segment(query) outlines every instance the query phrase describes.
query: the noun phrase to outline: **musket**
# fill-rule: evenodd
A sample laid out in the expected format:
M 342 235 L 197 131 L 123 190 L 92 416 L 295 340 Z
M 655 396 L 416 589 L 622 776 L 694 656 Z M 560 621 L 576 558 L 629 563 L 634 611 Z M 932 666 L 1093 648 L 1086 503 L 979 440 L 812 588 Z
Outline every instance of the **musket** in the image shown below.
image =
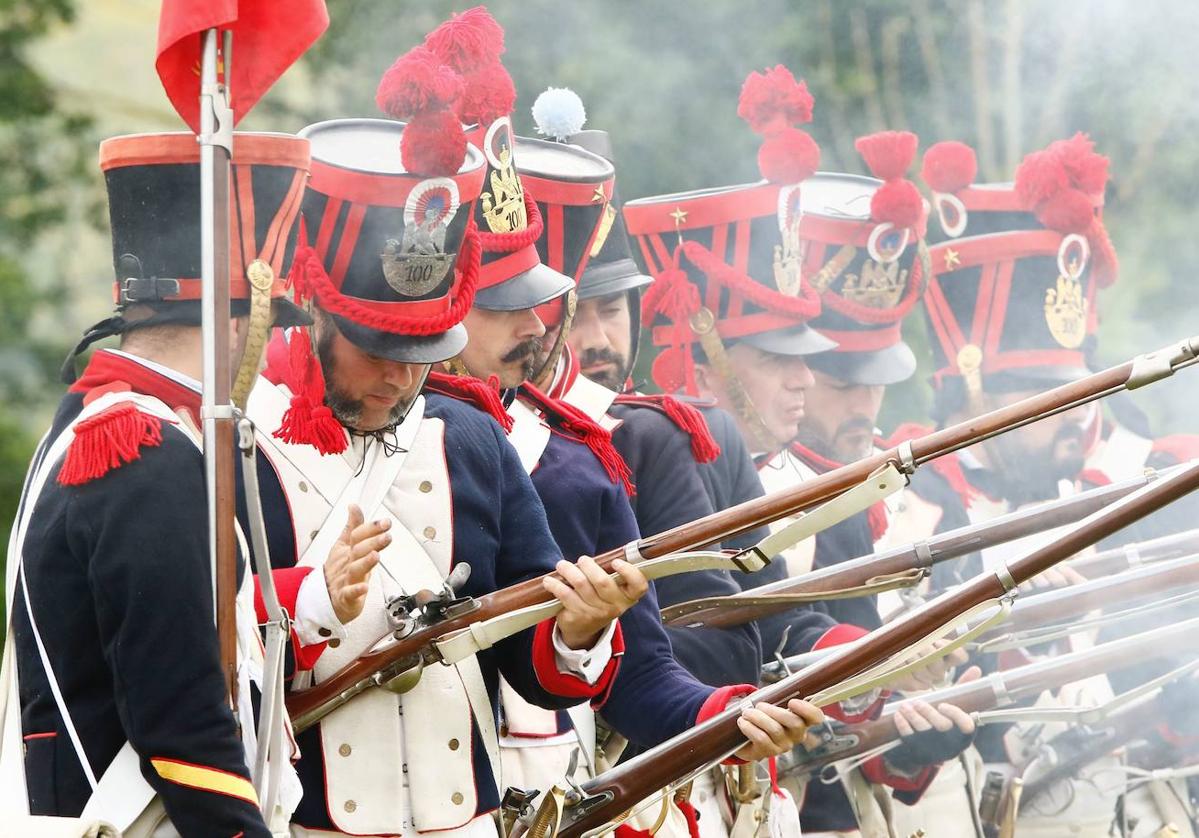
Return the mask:
M 662 608 L 663 621 L 668 625 L 686 627 L 729 628 L 782 612 L 804 602 L 837 597 L 870 595 L 897 583 L 908 585 L 920 583 L 934 565 L 1000 544 L 1076 522 L 1109 504 L 1143 487 L 1160 475 L 1149 469 L 1143 476 L 1015 511 L 989 521 L 973 524 L 906 545 L 860 557 L 735 594 L 697 599 Z
M 1136 602 L 1180 588 L 1192 588 L 1199 583 L 1199 556 L 1191 555 L 1165 562 L 1161 562 L 1108 577 L 1032 595 L 1017 601 L 1002 624 L 981 634 L 976 641 L 984 647 L 1005 636 L 1056 625 L 1115 603 Z M 1156 607 L 1168 607 L 1173 601 L 1168 599 L 1160 603 L 1152 603 Z
M 229 354 L 230 288 L 230 226 L 229 185 L 233 119 L 228 87 L 218 77 L 218 65 L 223 66 L 225 80 L 231 78 L 231 32 L 225 31 L 222 45 L 218 28 L 204 31 L 200 78 L 200 118 L 201 242 L 202 420 L 205 461 L 210 558 L 214 587 L 214 605 L 221 665 L 232 707 L 237 707 L 237 650 L 236 615 L 237 577 L 235 527 L 234 415 L 230 397 L 232 373 Z
M 556 824 L 558 836 L 576 838 L 617 820 L 634 806 L 678 780 L 726 758 L 746 743 L 737 725 L 744 705 L 765 702 L 783 707 L 789 699 L 813 697 L 888 660 L 962 618 L 968 612 L 1013 595 L 1018 585 L 1199 487 L 1199 463 L 1157 482 L 1093 515 L 1076 528 L 1048 544 L 990 572 L 984 573 L 857 641 L 840 647 L 835 654 L 776 684 L 758 689 L 739 704 L 682 734 L 586 782 L 568 794 L 560 792 L 547 794 L 530 827 L 536 833 L 548 823 Z
M 1199 528 L 1113 548 L 1073 560 L 1070 565 L 1089 580 L 1121 572 L 1147 564 L 1199 553 Z
M 802 484 L 743 503 L 609 551 L 594 558 L 606 570 L 616 558 L 637 561 L 654 559 L 723 541 L 782 518 L 793 516 L 856 488 L 868 488 L 867 479 L 888 469 L 910 476 L 918 466 L 961 449 L 1117 392 L 1143 387 L 1199 360 L 1199 337 L 1194 337 L 958 424 L 942 429 L 824 474 Z M 552 600 L 538 577 L 474 599 L 455 598 L 451 593 L 417 592 L 392 636 L 380 640 L 372 650 L 313 687 L 289 694 L 288 707 L 297 729 L 306 728 L 368 687 L 390 685 L 397 689 L 416 682 L 421 666 L 444 660 L 434 643 L 450 634 L 463 634 L 480 623 Z M 768 563 L 775 552 L 757 544 L 739 554 L 738 562 L 748 568 Z
M 977 680 L 944 688 L 917 696 L 919 700 L 935 705 L 947 703 L 973 715 L 1008 706 L 1052 688 L 1141 663 L 1149 659 L 1171 658 L 1188 645 L 1190 634 L 1199 629 L 1199 618 L 1158 629 L 1004 671 L 997 671 Z M 895 706 L 890 704 L 878 718 L 863 723 L 848 725 L 827 722 L 814 732 L 821 740 L 815 746 L 796 749 L 788 771 L 814 772 L 832 763 L 870 752 L 900 738 L 894 724 Z

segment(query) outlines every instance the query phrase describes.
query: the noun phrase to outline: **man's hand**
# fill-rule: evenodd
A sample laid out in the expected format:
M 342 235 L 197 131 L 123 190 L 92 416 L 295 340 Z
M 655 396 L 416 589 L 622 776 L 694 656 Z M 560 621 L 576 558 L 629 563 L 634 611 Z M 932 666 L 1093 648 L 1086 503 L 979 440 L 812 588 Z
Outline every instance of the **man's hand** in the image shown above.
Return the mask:
M 948 654 L 931 662 L 925 666 L 903 675 L 887 686 L 902 692 L 923 692 L 941 685 L 947 675 L 952 669 L 968 660 L 968 655 L 964 649 L 959 648 Z M 949 641 L 943 639 L 936 642 L 936 649 L 948 645 Z
M 591 647 L 612 620 L 618 618 L 644 596 L 648 589 L 648 582 L 640 570 L 629 563 L 618 559 L 611 566 L 618 578 L 612 579 L 591 557 L 583 556 L 575 564 L 562 559 L 557 563 L 556 570 L 561 580 L 548 575 L 543 582 L 545 589 L 564 605 L 556 619 L 562 640 L 570 649 L 586 649 Z
M 809 728 L 824 722 L 824 715 L 820 708 L 806 701 L 792 698 L 786 709 L 763 702 L 743 711 L 737 726 L 749 741 L 735 752 L 735 756 L 746 761 L 754 761 L 786 753 L 803 741 Z
M 1049 568 L 1021 585 L 1019 589 L 1023 593 L 1029 593 L 1062 588 L 1088 581 L 1077 569 L 1065 564 Z
M 324 565 L 325 580 L 332 606 L 339 621 L 345 625 L 360 615 L 365 605 L 371 571 L 379 562 L 379 551 L 390 544 L 392 537 L 387 532 L 392 523 L 386 519 L 365 523 L 362 510 L 356 505 L 349 506 L 347 523 L 338 540 L 333 546 Z

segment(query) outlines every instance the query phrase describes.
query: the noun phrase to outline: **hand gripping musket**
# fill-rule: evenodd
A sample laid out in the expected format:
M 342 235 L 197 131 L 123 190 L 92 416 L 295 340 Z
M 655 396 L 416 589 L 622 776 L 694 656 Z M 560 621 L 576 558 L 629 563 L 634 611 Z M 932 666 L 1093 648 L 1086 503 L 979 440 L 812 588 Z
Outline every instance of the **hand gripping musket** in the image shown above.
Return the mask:
M 1189 648 L 1191 635 L 1199 628 L 1199 619 L 1194 619 L 1008 670 L 995 672 L 980 679 L 918 695 L 919 700 L 936 705 L 948 703 L 972 714 L 985 714 L 1037 695 L 1045 690 L 1154 659 L 1194 658 L 1199 652 Z M 895 707 L 890 704 L 879 718 L 850 726 L 828 721 L 812 732 L 820 739 L 815 746 L 796 748 L 785 770 L 789 773 L 813 773 L 833 763 L 877 752 L 900 739 L 894 724 Z
M 533 833 L 550 823 L 559 837 L 568 838 L 591 834 L 613 822 L 655 793 L 727 757 L 746 743 L 737 725 L 742 706 L 765 701 L 783 707 L 791 698 L 805 698 L 823 706 L 872 688 L 877 674 L 894 655 L 906 659 L 910 649 L 947 630 L 970 613 L 1012 597 L 1018 585 L 1199 487 L 1199 464 L 1153 484 L 1091 516 L 1078 527 L 1049 544 L 995 570 L 986 573 L 859 640 L 843 646 L 823 661 L 778 683 L 755 691 L 740 703 L 679 736 L 563 794 L 548 794 L 534 819 Z
M 203 354 L 202 417 L 206 478 L 209 542 L 214 586 L 214 603 L 221 664 L 232 707 L 237 707 L 236 563 L 235 518 L 234 419 L 230 398 L 231 376 L 229 353 L 230 287 L 230 227 L 229 184 L 233 139 L 233 115 L 228 87 L 218 77 L 218 66 L 223 64 L 225 80 L 231 78 L 231 33 L 225 32 L 222 45 L 219 30 L 212 28 L 203 34 L 200 88 L 200 125 L 201 223 L 202 350 Z
M 854 506 L 885 491 L 872 487 L 872 478 L 884 477 L 889 485 L 896 475 L 909 475 L 920 465 L 982 441 L 1123 390 L 1138 388 L 1166 377 L 1199 360 L 1199 337 L 1195 337 L 956 425 L 932 433 L 782 491 L 757 498 L 594 557 L 603 569 L 619 558 L 641 563 L 717 543 L 761 526 L 826 504 L 788 527 L 731 558 L 732 563 L 746 570 L 759 568 L 778 552 L 777 541 L 794 539 L 800 529 L 818 531 L 822 520 L 845 518 L 846 510 L 826 509 L 852 489 L 860 495 Z M 301 731 L 367 688 L 403 682 L 412 686 L 425 663 L 446 662 L 444 637 L 454 641 L 455 654 L 478 650 L 525 626 L 510 612 L 538 607 L 552 599 L 539 577 L 475 599 L 459 599 L 450 592 L 421 592 L 397 609 L 396 630 L 351 664 L 315 686 L 289 694 L 288 705 L 295 727 Z M 479 625 L 498 618 L 511 621 L 482 630 Z M 534 612 L 545 620 L 553 610 Z M 703 560 L 711 562 L 716 554 L 706 553 Z
M 869 595 L 918 584 L 934 565 L 1003 543 L 1074 523 L 1151 482 L 1160 475 L 1150 469 L 1141 477 L 1025 508 L 992 520 L 963 527 L 904 546 L 853 559 L 733 595 L 703 598 L 681 603 L 662 609 L 663 620 L 668 626 L 728 628 L 788 610 L 797 605 L 815 601 Z

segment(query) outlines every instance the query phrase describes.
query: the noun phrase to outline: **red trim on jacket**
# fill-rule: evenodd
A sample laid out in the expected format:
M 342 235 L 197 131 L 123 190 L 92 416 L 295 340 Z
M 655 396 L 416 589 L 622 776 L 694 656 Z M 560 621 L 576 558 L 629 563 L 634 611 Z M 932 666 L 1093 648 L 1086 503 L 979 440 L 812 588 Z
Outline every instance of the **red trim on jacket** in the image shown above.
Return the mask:
M 288 568 L 276 569 L 272 572 L 277 595 L 280 605 L 294 618 L 296 614 L 296 605 L 300 588 L 304 580 L 315 568 L 297 566 Z M 327 646 L 325 641 L 310 645 L 303 645 L 294 627 L 291 630 L 291 641 L 297 671 L 311 670 Z M 261 625 L 269 620 L 262 594 L 259 576 L 254 574 L 254 605 L 256 618 Z
M 858 713 L 849 713 L 839 704 L 830 705 L 822 708 L 826 715 L 846 724 L 856 724 L 877 718 L 880 714 L 886 698 L 890 695 L 890 691 L 882 690 L 875 700 Z M 850 624 L 838 623 L 827 630 L 813 645 L 813 651 L 841 645 L 855 641 L 870 633 L 866 629 Z
M 873 758 L 862 764 L 860 770 L 868 782 L 887 786 L 898 792 L 903 792 L 916 797 L 905 796 L 904 802 L 910 805 L 926 790 L 938 772 L 940 765 L 925 766 L 914 778 L 891 773 L 885 762 L 885 754 Z
M 730 685 L 717 688 L 702 704 L 696 716 L 695 725 L 701 724 L 725 711 L 732 700 L 744 697 L 754 692 L 756 688 L 751 685 L 741 684 L 739 685 Z M 731 755 L 722 763 L 728 765 L 741 765 L 746 761 Z
M 536 625 L 533 646 L 532 662 L 538 681 L 543 688 L 554 695 L 571 698 L 592 699 L 607 693 L 615 676 L 620 656 L 625 650 L 621 626 L 617 623 L 612 638 L 612 657 L 595 684 L 591 685 L 577 675 L 561 673 L 558 669 L 552 637 L 555 620 L 546 620 Z

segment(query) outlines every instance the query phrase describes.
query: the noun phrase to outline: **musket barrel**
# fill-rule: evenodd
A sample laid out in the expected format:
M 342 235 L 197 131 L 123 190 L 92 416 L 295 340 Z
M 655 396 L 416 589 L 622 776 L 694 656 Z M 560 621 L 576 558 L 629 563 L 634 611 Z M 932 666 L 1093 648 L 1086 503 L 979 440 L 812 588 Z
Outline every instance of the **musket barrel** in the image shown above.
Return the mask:
M 853 559 L 725 597 L 708 598 L 676 604 L 662 610 L 664 623 L 674 626 L 703 626 L 711 628 L 729 628 L 794 608 L 794 602 L 757 602 L 736 604 L 742 598 L 781 595 L 813 594 L 860 587 L 874 578 L 925 568 L 1003 543 L 1075 522 L 1159 478 L 1157 473 L 1151 472 L 1143 476 L 1013 512 L 995 519 L 962 527 L 921 541 Z
M 918 465 L 983 440 L 1124 389 L 1131 384 L 1155 380 L 1195 361 L 1199 338 L 1194 338 L 1130 361 L 896 447 L 866 459 L 829 472 L 793 488 L 755 499 L 643 539 L 628 548 L 618 548 L 594 557 L 603 569 L 631 554 L 648 559 L 713 544 L 815 506 L 861 483 L 883 465 L 893 462 L 906 474 Z M 545 589 L 540 577 L 479 597 L 473 610 L 417 630 L 380 653 L 364 656 L 316 686 L 289 694 L 288 707 L 293 716 L 305 716 L 392 661 L 408 658 L 437 659 L 431 643 L 440 637 L 513 610 L 547 601 L 551 596 Z
M 846 646 L 828 658 L 776 684 L 761 689 L 752 695 L 752 701 L 784 705 L 789 699 L 815 695 L 910 647 L 912 641 L 950 623 L 968 610 L 1011 593 L 1019 585 L 1070 556 L 1129 525 L 1199 487 L 1199 463 L 1154 484 L 1093 515 L 1074 530 L 1011 563 L 999 571 L 985 573 L 860 640 Z M 681 776 L 723 759 L 746 742 L 737 725 L 740 708 L 731 708 L 679 736 L 583 784 L 586 806 L 567 811 L 559 836 L 573 838 L 615 819 L 629 808 Z
M 1168 535 L 1138 543 L 1112 548 L 1073 561 L 1070 565 L 1089 578 L 1094 578 L 1124 571 L 1149 562 L 1156 562 L 1199 553 L 1199 529 Z

